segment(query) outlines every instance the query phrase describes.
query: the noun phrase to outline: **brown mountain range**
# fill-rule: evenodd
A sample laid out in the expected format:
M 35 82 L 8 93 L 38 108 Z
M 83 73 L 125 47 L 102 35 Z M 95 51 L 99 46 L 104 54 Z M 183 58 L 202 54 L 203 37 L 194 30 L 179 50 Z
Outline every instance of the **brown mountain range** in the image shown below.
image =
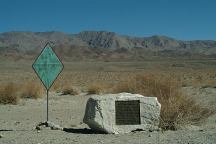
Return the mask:
M 203 40 L 185 41 L 177 40 L 164 36 L 140 37 L 136 37 L 124 36 L 117 34 L 113 32 L 99 31 L 86 31 L 76 34 L 68 34 L 61 32 L 8 32 L 0 34 L 0 56 L 10 56 L 15 53 L 17 55 L 33 55 L 38 54 L 46 43 L 46 42 L 51 41 L 55 44 L 55 49 L 60 55 L 66 59 L 71 59 L 70 58 L 79 60 L 92 59 L 103 59 L 107 60 L 112 59 L 134 59 L 138 60 L 150 56 L 178 57 L 216 57 L 216 41 L 210 40 Z

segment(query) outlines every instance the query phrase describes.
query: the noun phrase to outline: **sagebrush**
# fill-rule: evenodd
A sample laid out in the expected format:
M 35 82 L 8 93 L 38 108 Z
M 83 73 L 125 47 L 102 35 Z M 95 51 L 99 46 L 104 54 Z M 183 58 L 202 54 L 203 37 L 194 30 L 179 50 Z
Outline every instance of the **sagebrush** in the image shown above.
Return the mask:
M 20 97 L 23 98 L 31 98 L 35 99 L 40 98 L 43 96 L 43 89 L 42 85 L 39 84 L 33 81 L 28 81 L 24 82 L 24 83 L 20 89 Z
M 96 83 L 91 85 L 87 88 L 87 93 L 90 94 L 104 94 L 109 92 L 110 86 L 111 85 L 99 83 Z
M 65 95 L 69 95 L 67 94 L 74 95 L 79 95 L 80 93 L 79 89 L 69 84 L 68 84 L 62 87 L 62 94 Z
M 10 83 L 3 85 L 1 85 L 0 92 L 0 103 L 5 104 L 17 104 L 19 100 L 19 97 L 17 93 L 17 89 L 18 89 L 16 85 L 14 83 L 10 82 Z
M 154 75 L 149 74 L 147 75 L 138 75 L 133 78 L 134 79 L 129 79 L 123 82 L 121 82 L 116 86 L 113 88 L 113 92 L 116 93 L 124 92 L 135 93 L 141 94 L 145 96 L 156 96 L 161 104 L 160 127 L 165 130 L 169 129 L 174 130 L 175 130 L 180 126 L 184 124 L 193 123 L 195 123 L 201 120 L 205 117 L 207 117 L 212 113 L 209 109 L 203 108 L 198 104 L 195 101 L 195 100 L 190 97 L 188 97 L 181 92 L 181 84 L 177 82 L 178 81 L 171 77 L 162 77 Z

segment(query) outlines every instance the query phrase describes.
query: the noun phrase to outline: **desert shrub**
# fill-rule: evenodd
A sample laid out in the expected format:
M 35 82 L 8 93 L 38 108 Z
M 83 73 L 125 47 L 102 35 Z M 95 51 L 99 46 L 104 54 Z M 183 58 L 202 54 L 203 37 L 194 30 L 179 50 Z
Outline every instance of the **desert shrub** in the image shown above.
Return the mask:
M 50 91 L 54 91 L 54 92 L 61 92 L 64 87 L 66 86 L 65 81 L 61 79 L 58 79 L 58 77 L 53 84 L 51 88 Z M 61 76 L 61 75 L 60 75 Z M 61 78 L 62 78 L 62 77 Z
M 17 104 L 19 100 L 19 96 L 17 94 L 17 90 L 18 90 L 17 86 L 13 83 L 9 83 L 5 85 L 3 85 L 1 86 L 0 93 L 0 103 L 5 104 Z
M 183 95 L 181 91 L 181 86 L 174 78 L 170 77 L 166 77 L 151 75 L 138 75 L 133 79 L 129 79 L 123 82 L 120 82 L 117 86 L 113 88 L 113 92 L 116 93 L 125 92 L 136 93 L 141 94 L 145 96 L 156 96 L 161 104 L 160 127 L 165 130 L 169 129 L 172 130 L 176 130 L 179 126 L 190 123 L 196 123 L 203 119 L 204 117 L 208 117 L 212 112 L 208 109 L 203 108 L 192 99 L 191 97 Z
M 20 97 L 23 98 L 31 98 L 35 99 L 40 98 L 43 96 L 43 90 L 42 85 L 39 84 L 33 81 L 26 81 L 22 86 L 21 90 L 20 91 Z
M 132 81 L 129 80 L 121 82 L 114 87 L 113 86 L 113 90 L 111 90 L 115 93 L 127 92 L 130 93 L 136 93 L 136 89 L 134 88 L 136 88 L 135 83 L 136 85 L 135 81 Z
M 87 92 L 89 94 L 103 94 L 108 92 L 109 88 L 109 86 L 104 84 L 98 84 L 100 83 L 96 84 L 93 84 L 88 87 Z
M 59 92 L 62 87 L 59 83 L 54 83 L 51 88 L 50 90 L 52 91 L 56 91 Z
M 67 94 L 74 95 L 79 95 L 80 94 L 80 90 L 79 92 L 78 88 L 72 86 L 68 84 L 68 85 L 63 86 L 62 91 L 63 96 L 64 95 L 69 95 Z

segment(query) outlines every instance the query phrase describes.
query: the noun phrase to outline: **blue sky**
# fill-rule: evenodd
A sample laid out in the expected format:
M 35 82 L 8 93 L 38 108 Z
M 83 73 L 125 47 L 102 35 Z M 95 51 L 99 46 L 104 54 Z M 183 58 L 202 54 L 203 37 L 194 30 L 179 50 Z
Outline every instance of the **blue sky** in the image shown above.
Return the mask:
M 0 0 L 0 32 L 15 31 L 60 31 L 68 33 L 78 33 L 85 30 L 103 30 L 115 32 L 123 35 L 127 35 L 143 37 L 154 35 L 164 35 L 178 39 L 186 40 L 203 39 L 207 39 L 216 40 L 216 0 Z

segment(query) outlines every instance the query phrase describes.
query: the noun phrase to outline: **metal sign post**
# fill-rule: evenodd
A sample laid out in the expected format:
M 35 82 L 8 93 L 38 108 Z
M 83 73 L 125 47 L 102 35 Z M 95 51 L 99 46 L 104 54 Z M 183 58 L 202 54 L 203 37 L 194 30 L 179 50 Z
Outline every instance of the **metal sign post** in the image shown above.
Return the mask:
M 42 82 L 46 89 L 47 97 L 47 122 L 49 121 L 48 112 L 48 104 L 49 94 L 49 90 L 56 79 L 63 69 L 63 64 L 58 57 L 54 51 L 51 46 L 51 43 L 47 43 L 44 48 L 39 55 L 33 64 L 32 67 L 39 78 Z
M 49 100 L 48 102 L 49 98 L 49 90 L 46 91 L 47 95 L 47 121 L 49 121 L 48 112 L 49 112 L 48 105 Z

